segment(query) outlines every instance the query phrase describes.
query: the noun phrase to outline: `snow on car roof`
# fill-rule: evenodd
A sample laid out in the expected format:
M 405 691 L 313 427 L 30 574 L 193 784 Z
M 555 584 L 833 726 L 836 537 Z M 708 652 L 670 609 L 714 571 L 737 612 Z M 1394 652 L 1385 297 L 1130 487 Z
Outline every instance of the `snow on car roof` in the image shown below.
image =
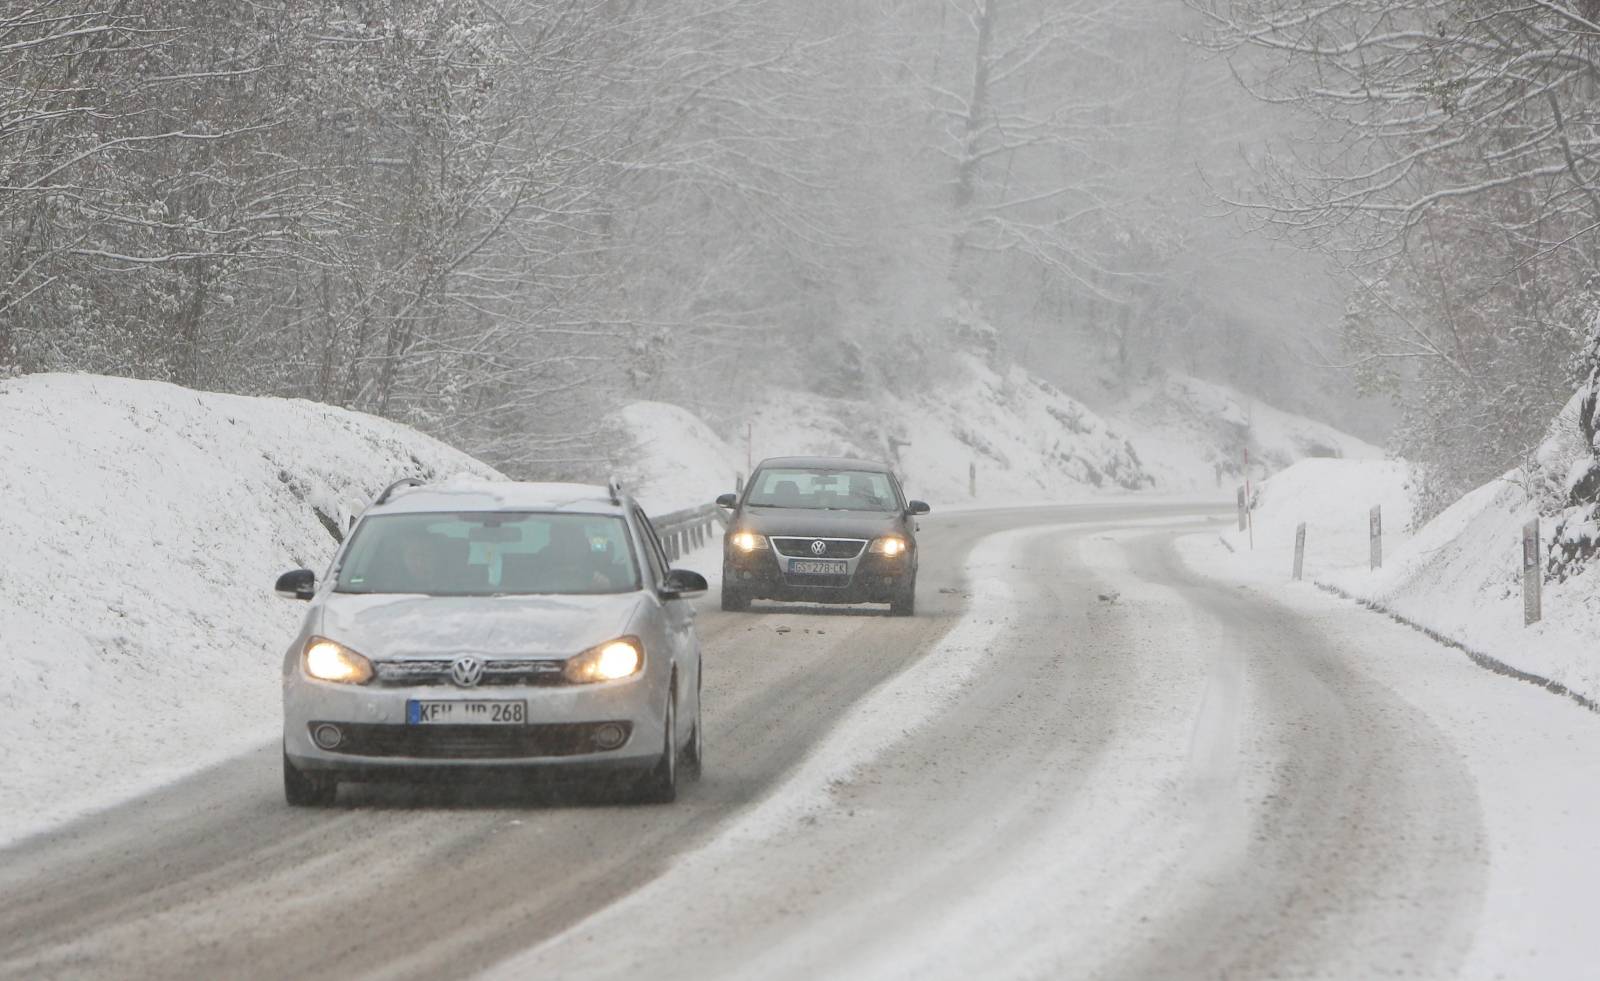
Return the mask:
M 882 462 L 840 457 L 776 457 L 762 460 L 758 468 L 775 467 L 802 469 L 845 469 L 878 472 L 890 472 L 892 467 Z
M 488 481 L 469 478 L 454 478 L 441 482 L 397 489 L 386 502 L 371 509 L 373 513 L 406 513 L 424 511 L 483 511 L 516 510 L 622 514 L 625 507 L 613 502 L 606 486 L 573 483 Z

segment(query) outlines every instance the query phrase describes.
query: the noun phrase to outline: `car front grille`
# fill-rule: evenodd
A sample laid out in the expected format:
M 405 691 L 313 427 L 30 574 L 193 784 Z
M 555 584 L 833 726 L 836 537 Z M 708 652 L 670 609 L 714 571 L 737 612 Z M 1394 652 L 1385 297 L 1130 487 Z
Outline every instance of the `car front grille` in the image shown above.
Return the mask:
M 341 743 L 329 752 L 356 756 L 431 759 L 510 759 L 571 756 L 605 751 L 596 743 L 596 733 L 603 726 L 615 724 L 631 737 L 631 722 L 600 722 L 576 724 L 545 724 L 524 726 L 337 724 L 343 735 Z M 314 731 L 322 722 L 312 722 L 309 727 Z
M 771 541 L 779 553 L 788 557 L 804 557 L 824 559 L 853 559 L 859 556 L 867 544 L 866 540 L 786 537 L 773 537 Z M 813 550 L 814 544 L 821 541 L 825 549 L 820 553 Z
M 565 661 L 558 659 L 486 659 L 482 678 L 476 687 L 511 686 L 546 686 L 563 684 Z M 395 687 L 453 685 L 451 674 L 453 659 L 379 661 L 374 663 L 375 681 L 381 685 Z

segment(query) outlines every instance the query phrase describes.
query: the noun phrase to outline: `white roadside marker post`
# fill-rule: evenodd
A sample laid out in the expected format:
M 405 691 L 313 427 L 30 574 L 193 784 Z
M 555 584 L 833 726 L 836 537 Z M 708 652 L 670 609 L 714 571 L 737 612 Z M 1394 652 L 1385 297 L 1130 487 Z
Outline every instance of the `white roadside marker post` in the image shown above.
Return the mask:
M 1297 526 L 1295 542 L 1293 577 L 1294 581 L 1301 581 L 1303 577 L 1303 570 L 1306 536 L 1306 525 L 1303 521 Z
M 1245 486 L 1241 485 L 1238 489 L 1237 494 L 1238 524 L 1238 530 L 1243 533 L 1246 529 L 1247 513 L 1247 499 Z
M 1525 524 L 1522 533 L 1523 580 L 1525 627 L 1538 622 L 1542 619 L 1542 564 L 1540 560 L 1540 523 L 1537 517 Z
M 1245 483 L 1244 487 L 1245 497 L 1246 516 L 1249 532 L 1249 545 L 1252 552 L 1254 545 L 1253 522 L 1253 495 L 1251 490 L 1249 449 L 1245 447 L 1243 456 Z
M 1369 519 L 1370 553 L 1370 568 L 1374 570 L 1381 568 L 1382 564 L 1382 528 L 1381 505 L 1376 505 L 1371 508 Z
M 977 497 L 977 485 L 976 466 L 975 461 L 969 463 L 969 496 L 974 499 Z

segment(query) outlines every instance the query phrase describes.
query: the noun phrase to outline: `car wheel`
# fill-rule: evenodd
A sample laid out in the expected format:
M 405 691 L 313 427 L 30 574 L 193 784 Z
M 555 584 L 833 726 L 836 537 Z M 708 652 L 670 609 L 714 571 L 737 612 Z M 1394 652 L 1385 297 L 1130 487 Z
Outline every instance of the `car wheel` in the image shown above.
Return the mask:
M 701 778 L 703 771 L 703 712 L 697 705 L 697 711 L 694 727 L 689 744 L 685 752 L 682 764 L 682 771 L 685 777 L 692 781 L 697 781 Z
M 678 750 L 675 732 L 676 724 L 676 698 L 675 689 L 670 691 L 666 714 L 664 747 L 660 758 L 639 783 L 636 794 L 637 799 L 644 803 L 671 803 L 677 798 Z
M 724 584 L 721 590 L 721 610 L 731 612 L 747 612 L 750 608 L 751 600 L 748 595 L 734 587 Z
M 915 612 L 915 580 L 913 579 L 896 593 L 890 600 L 890 615 L 895 616 L 913 616 Z
M 283 758 L 283 773 L 285 798 L 288 805 L 300 807 L 324 807 L 334 803 L 337 795 L 338 780 L 328 776 L 305 773 L 294 766 L 284 752 Z

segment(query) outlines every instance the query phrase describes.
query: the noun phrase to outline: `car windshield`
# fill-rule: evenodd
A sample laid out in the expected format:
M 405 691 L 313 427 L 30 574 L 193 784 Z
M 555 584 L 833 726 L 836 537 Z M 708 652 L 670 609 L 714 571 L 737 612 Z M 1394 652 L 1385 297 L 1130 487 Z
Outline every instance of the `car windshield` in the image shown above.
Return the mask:
M 758 472 L 754 478 L 746 503 L 752 506 L 786 508 L 877 511 L 895 511 L 902 507 L 889 474 L 879 471 L 815 468 L 768 468 Z
M 489 512 L 378 515 L 362 521 L 338 570 L 336 590 L 345 593 L 395 593 L 461 596 L 549 594 L 598 594 L 627 592 L 640 588 L 637 567 L 622 518 L 605 515 Z

